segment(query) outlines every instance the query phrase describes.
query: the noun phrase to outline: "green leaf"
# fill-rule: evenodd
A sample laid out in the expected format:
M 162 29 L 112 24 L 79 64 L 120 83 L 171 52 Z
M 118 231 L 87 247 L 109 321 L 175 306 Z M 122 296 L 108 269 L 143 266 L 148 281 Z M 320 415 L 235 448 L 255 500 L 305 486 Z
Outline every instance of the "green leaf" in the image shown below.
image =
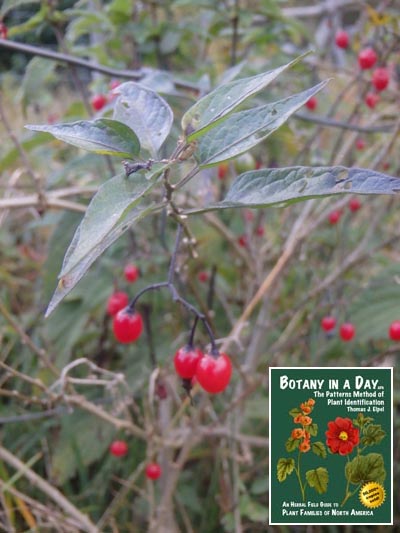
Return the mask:
M 281 482 L 285 480 L 288 475 L 290 475 L 293 471 L 295 466 L 295 462 L 294 459 L 290 458 L 281 458 L 278 460 L 277 467 L 277 477 L 279 482 Z
M 357 330 L 357 338 L 360 343 L 366 343 L 373 339 L 376 341 L 381 339 L 385 341 L 388 337 L 388 325 L 392 322 L 394 317 L 400 316 L 400 283 L 398 282 L 400 274 L 400 268 L 399 264 L 394 264 L 388 268 L 382 269 L 378 275 L 370 279 L 367 285 L 363 286 L 363 289 L 352 301 L 349 311 L 352 321 L 355 325 Z
M 302 412 L 297 406 L 289 411 L 289 415 L 293 417 L 294 418 L 299 415 L 303 413 Z
M 322 467 L 318 467 L 317 469 L 306 471 L 306 479 L 310 487 L 314 488 L 318 494 L 326 493 L 329 479 L 329 477 L 327 469 Z
M 262 90 L 266 87 L 288 68 L 294 65 L 304 57 L 305 54 L 282 66 L 258 75 L 233 81 L 218 87 L 194 104 L 184 115 L 181 122 L 182 129 L 186 134 L 188 142 L 198 137 L 214 126 L 243 102 L 248 98 L 254 95 Z
M 315 423 L 313 423 L 308 426 L 307 425 L 307 429 L 311 436 L 315 437 L 316 435 L 317 437 L 318 429 L 318 425 Z
M 243 494 L 240 498 L 239 508 L 241 515 L 246 517 L 254 522 L 260 522 L 265 524 L 268 518 L 268 508 L 254 500 L 247 494 Z
M 27 125 L 26 128 L 35 131 L 48 132 L 58 139 L 85 150 L 101 154 L 132 158 L 136 157 L 139 153 L 140 149 L 139 141 L 135 133 L 126 125 L 121 122 L 115 120 L 104 118 L 91 121 L 80 121 L 69 123 L 63 123 L 52 125 Z
M 300 443 L 300 439 L 294 439 L 291 437 L 289 437 L 285 444 L 285 447 L 288 453 L 292 452 L 298 448 Z
M 113 118 L 127 125 L 135 132 L 139 139 L 142 147 L 149 151 L 152 156 L 156 156 L 161 146 L 170 132 L 173 121 L 173 113 L 167 102 L 155 92 L 148 88 L 133 82 L 126 82 L 117 87 L 114 92 L 119 94 L 115 104 Z
M 237 156 L 249 150 L 264 140 L 286 122 L 288 118 L 308 101 L 310 97 L 317 93 L 326 85 L 326 81 L 307 90 L 279 101 L 247 110 L 232 114 L 225 120 L 201 137 L 196 154 L 197 159 L 202 167 L 210 166 Z
M 370 446 L 378 443 L 386 436 L 386 432 L 382 428 L 380 424 L 370 424 L 365 427 L 363 431 L 363 435 L 361 438 L 361 443 L 366 446 Z
M 400 179 L 371 170 L 360 168 L 347 168 L 338 166 L 336 167 L 297 167 L 266 169 L 251 171 L 239 175 L 232 184 L 224 200 L 216 204 L 188 211 L 188 214 L 220 209 L 246 207 L 250 208 L 276 206 L 282 207 L 292 203 L 309 199 L 349 193 L 372 194 L 393 194 L 400 190 Z
M 28 104 L 32 103 L 32 99 L 34 96 L 36 103 L 44 92 L 45 94 L 44 88 L 46 84 L 54 79 L 55 70 L 57 66 L 56 61 L 45 59 L 41 57 L 34 57 L 29 62 L 25 70 L 25 71 L 21 86 L 21 92 L 24 111 Z
M 114 242 L 135 223 L 147 216 L 160 210 L 164 204 L 142 204 L 145 198 L 157 183 L 157 179 L 167 165 L 154 165 L 153 171 L 145 173 L 142 171 L 135 173 L 134 177 L 128 178 L 124 175 L 118 175 L 104 183 L 90 202 L 83 219 L 76 231 L 64 258 L 63 265 L 59 276 L 60 280 L 47 309 L 46 316 L 50 314 L 62 300 L 73 288 L 83 276 L 95 260 Z
M 25 137 L 19 141 L 24 150 L 28 152 L 39 146 L 53 142 L 53 139 L 51 135 L 47 133 L 42 133 L 37 135 L 33 135 L 29 133 L 29 137 Z M 12 148 L 7 152 L 6 152 L 0 161 L 0 172 L 2 172 L 14 164 L 20 157 L 20 151 L 16 148 Z
M 57 481 L 60 485 L 75 476 L 81 464 L 86 467 L 90 465 L 95 461 L 101 458 L 106 451 L 115 433 L 114 427 L 110 424 L 88 413 L 81 411 L 77 411 L 69 415 L 63 416 L 61 420 L 61 430 L 54 443 L 54 451 L 51 456 L 52 462 L 52 472 Z
M 356 484 L 372 481 L 377 482 L 382 484 L 386 477 L 386 472 L 382 455 L 377 453 L 371 453 L 365 456 L 358 456 L 346 464 L 345 469 L 345 473 L 346 477 L 351 483 Z
M 311 448 L 313 453 L 320 457 L 325 458 L 327 455 L 327 451 L 325 446 L 323 442 L 317 441 L 318 442 L 313 442 Z

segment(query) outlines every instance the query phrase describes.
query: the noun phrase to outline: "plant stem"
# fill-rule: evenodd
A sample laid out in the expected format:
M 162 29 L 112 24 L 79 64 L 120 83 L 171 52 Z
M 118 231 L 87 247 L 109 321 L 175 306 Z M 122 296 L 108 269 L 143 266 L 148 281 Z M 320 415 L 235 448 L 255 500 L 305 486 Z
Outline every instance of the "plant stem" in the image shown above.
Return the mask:
M 296 473 L 298 480 L 302 496 L 303 503 L 305 500 L 305 488 L 302 483 L 301 479 L 300 462 L 301 453 L 299 449 L 298 455 L 297 468 L 295 468 Z

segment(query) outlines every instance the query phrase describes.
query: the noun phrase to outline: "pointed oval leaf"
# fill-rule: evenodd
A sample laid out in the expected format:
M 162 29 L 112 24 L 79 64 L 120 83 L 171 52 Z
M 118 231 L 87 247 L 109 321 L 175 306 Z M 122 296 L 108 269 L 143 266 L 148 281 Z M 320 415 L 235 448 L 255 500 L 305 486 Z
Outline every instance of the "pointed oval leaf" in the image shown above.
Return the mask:
M 171 129 L 173 121 L 173 114 L 171 109 L 166 101 L 154 91 L 135 82 L 127 82 L 122 84 L 115 89 L 115 93 L 119 94 L 115 104 L 113 118 L 124 123 L 131 128 L 135 132 L 139 139 L 142 147 L 149 151 L 152 156 L 156 156 L 158 151 L 168 135 Z
M 281 126 L 290 116 L 307 102 L 309 98 L 318 92 L 326 85 L 327 81 L 324 81 L 312 88 L 279 101 L 247 110 L 232 114 L 218 125 L 210 130 L 200 138 L 196 155 L 202 167 L 210 166 L 235 157 L 249 150 L 264 140 Z
M 187 141 L 193 140 L 206 132 L 209 128 L 214 126 L 244 101 L 262 90 L 286 69 L 294 65 L 303 58 L 305 54 L 282 66 L 258 75 L 233 81 L 218 87 L 194 104 L 184 115 L 181 122 L 182 128 L 187 137 Z
M 142 172 L 136 173 L 134 177 L 128 178 L 124 175 L 118 175 L 103 184 L 91 201 L 81 222 L 77 229 L 65 255 L 61 271 L 59 275 L 59 283 L 49 304 L 46 314 L 47 317 L 80 280 L 95 260 L 114 242 L 135 223 L 147 216 L 161 209 L 163 204 L 143 203 L 146 197 L 157 183 L 157 179 L 167 165 L 157 165 L 157 168 L 146 174 Z
M 80 121 L 69 123 L 63 123 L 51 125 L 26 125 L 25 127 L 31 130 L 51 133 L 55 138 L 85 150 L 101 154 L 132 158 L 136 157 L 139 153 L 140 149 L 139 141 L 135 133 L 127 125 L 115 120 L 103 118 L 92 121 Z
M 238 176 L 229 189 L 224 200 L 216 204 L 193 210 L 188 211 L 187 214 L 234 207 L 241 208 L 246 207 L 250 208 L 276 206 L 282 207 L 292 203 L 309 199 L 349 193 L 370 194 L 394 194 L 400 190 L 400 179 L 367 169 L 338 167 L 297 167 L 266 169 L 246 172 Z

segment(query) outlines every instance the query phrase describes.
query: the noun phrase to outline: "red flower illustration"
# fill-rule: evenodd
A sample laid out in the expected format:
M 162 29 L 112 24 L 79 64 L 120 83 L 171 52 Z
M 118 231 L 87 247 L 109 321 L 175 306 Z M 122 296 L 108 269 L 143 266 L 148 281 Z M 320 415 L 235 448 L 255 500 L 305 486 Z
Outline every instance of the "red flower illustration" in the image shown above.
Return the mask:
M 353 449 L 359 442 L 359 430 L 355 428 L 351 420 L 348 418 L 337 417 L 335 421 L 328 422 L 328 431 L 326 431 L 326 443 L 332 453 L 338 453 L 341 455 L 347 455 L 351 453 Z

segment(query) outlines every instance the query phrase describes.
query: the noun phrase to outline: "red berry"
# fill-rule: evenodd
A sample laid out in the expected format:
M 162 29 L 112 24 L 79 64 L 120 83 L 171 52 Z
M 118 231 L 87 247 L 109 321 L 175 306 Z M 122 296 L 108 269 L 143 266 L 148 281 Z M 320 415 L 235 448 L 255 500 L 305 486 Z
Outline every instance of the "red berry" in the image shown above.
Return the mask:
M 358 59 L 359 65 L 361 69 L 368 69 L 372 68 L 375 64 L 378 58 L 378 57 L 374 49 L 370 48 L 366 48 L 362 50 L 361 50 L 358 55 Z
M 92 97 L 91 102 L 92 108 L 97 111 L 101 110 L 106 104 L 107 102 L 107 98 L 105 95 L 101 94 L 97 94 Z
M 347 342 L 353 339 L 353 338 L 355 334 L 355 328 L 353 324 L 348 322 L 349 323 L 343 323 L 340 328 L 340 337 L 341 337 L 343 341 Z
M 116 457 L 120 457 L 125 456 L 128 452 L 128 446 L 126 442 L 121 440 L 117 440 L 112 442 L 109 448 L 110 453 Z
M 238 239 L 238 243 L 240 247 L 246 248 L 248 245 L 248 241 L 247 236 L 243 234 L 244 235 L 239 236 Z
M 124 275 L 127 282 L 132 283 L 136 281 L 138 279 L 140 272 L 137 266 L 133 264 L 129 264 L 125 266 L 124 271 Z
M 380 99 L 379 95 L 375 93 L 370 92 L 366 94 L 365 99 L 365 103 L 368 107 L 372 109 L 376 106 Z
M 198 273 L 198 280 L 203 283 L 207 282 L 209 278 L 208 272 L 202 271 Z
M 317 108 L 318 102 L 316 97 L 312 96 L 305 104 L 308 109 L 312 111 L 313 111 Z
M 8 29 L 4 23 L 2 22 L 0 22 L 0 37 L 3 39 L 7 39 L 8 33 Z
M 322 318 L 321 322 L 321 326 L 324 331 L 328 332 L 333 330 L 336 326 L 336 321 L 335 317 L 331 316 L 326 316 Z
M 392 322 L 389 328 L 389 329 L 388 333 L 391 340 L 396 341 L 400 341 L 400 321 L 398 320 L 393 322 Z
M 390 77 L 388 68 L 382 67 L 378 68 L 373 72 L 372 77 L 372 83 L 377 91 L 383 91 L 388 86 Z
M 262 168 L 263 165 L 261 160 L 256 160 L 255 166 L 255 170 L 260 170 L 258 169 Z
M 258 226 L 255 231 L 256 235 L 261 237 L 264 236 L 265 231 L 263 226 Z
M 198 362 L 202 359 L 203 355 L 200 349 L 192 347 L 187 345 L 179 349 L 176 353 L 174 357 L 174 364 L 176 372 L 181 378 L 186 379 L 191 379 L 195 375 Z
M 357 198 L 351 198 L 349 201 L 348 205 L 350 210 L 353 212 L 355 212 L 359 210 L 362 206 L 362 205 L 359 199 Z
M 122 343 L 128 343 L 136 341 L 141 335 L 143 328 L 143 321 L 140 314 L 127 308 L 124 308 L 115 315 L 113 322 L 113 328 L 114 334 L 117 340 Z
M 110 296 L 108 300 L 106 310 L 109 315 L 113 316 L 117 314 L 121 310 L 128 306 L 129 299 L 128 295 L 124 292 L 120 291 L 121 292 L 117 291 Z
M 341 30 L 336 33 L 335 40 L 336 45 L 340 48 L 347 48 L 349 44 L 349 36 L 347 32 L 343 30 Z
M 219 180 L 223 180 L 226 176 L 228 172 L 229 168 L 228 163 L 220 163 L 218 166 L 218 178 Z
M 203 389 L 208 392 L 214 394 L 222 392 L 229 384 L 232 372 L 232 365 L 229 357 L 224 353 L 220 353 L 215 356 L 212 354 L 205 354 L 198 363 L 195 376 L 196 376 L 198 382 Z
M 362 139 L 360 138 L 356 140 L 356 144 L 355 145 L 357 150 L 361 151 L 365 149 L 366 145 L 365 141 Z
M 162 469 L 158 463 L 150 463 L 146 466 L 145 473 L 147 478 L 152 480 L 156 480 L 160 477 L 162 473 Z
M 338 223 L 341 217 L 341 213 L 342 214 L 340 210 L 335 210 L 330 213 L 328 218 L 331 225 L 334 225 Z

